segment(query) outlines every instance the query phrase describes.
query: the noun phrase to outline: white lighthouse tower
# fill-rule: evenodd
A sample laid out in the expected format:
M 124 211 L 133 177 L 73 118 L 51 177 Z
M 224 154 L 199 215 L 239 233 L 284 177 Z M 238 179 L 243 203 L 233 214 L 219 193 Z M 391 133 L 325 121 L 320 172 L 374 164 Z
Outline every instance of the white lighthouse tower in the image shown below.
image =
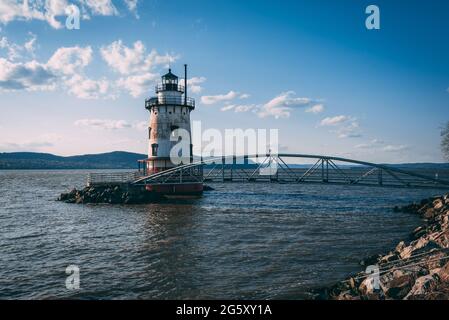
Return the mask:
M 179 165 L 172 162 L 170 155 L 172 148 L 179 142 L 175 136 L 176 129 L 184 129 L 189 135 L 190 152 L 188 157 L 182 154 L 183 164 L 191 163 L 193 159 L 191 139 L 190 114 L 195 108 L 195 100 L 187 96 L 187 65 L 184 65 L 185 69 L 185 74 L 184 87 L 178 83 L 178 77 L 169 70 L 166 74 L 162 76 L 162 82 L 155 87 L 156 96 L 145 100 L 145 107 L 150 113 L 150 118 L 148 130 L 149 147 L 148 150 L 148 158 L 146 161 L 146 174 L 149 175 L 169 169 Z M 182 186 L 165 184 L 165 186 L 151 187 L 151 191 L 170 192 L 180 193 L 181 191 L 186 193 L 202 191 L 202 184 L 190 184 L 186 180 Z

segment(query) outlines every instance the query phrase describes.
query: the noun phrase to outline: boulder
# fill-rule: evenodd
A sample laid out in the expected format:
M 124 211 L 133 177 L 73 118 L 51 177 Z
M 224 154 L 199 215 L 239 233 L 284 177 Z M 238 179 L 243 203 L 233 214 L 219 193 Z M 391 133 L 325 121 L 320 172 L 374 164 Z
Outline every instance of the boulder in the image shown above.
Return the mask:
M 433 208 L 436 210 L 440 210 L 442 207 L 443 209 L 444 203 L 442 198 L 439 199 L 435 200 L 433 203 Z
M 415 239 L 418 239 L 426 234 L 427 230 L 425 226 L 419 226 L 421 227 L 417 227 L 412 233 L 412 237 Z
M 430 219 L 434 218 L 436 214 L 436 212 L 434 208 L 429 208 L 424 212 L 423 216 L 424 218 L 429 220 Z
M 423 299 L 435 288 L 439 281 L 439 278 L 437 274 L 428 274 L 428 275 L 420 277 L 416 280 L 413 286 L 410 291 L 404 299 L 408 300 L 412 300 Z
M 424 252 L 429 252 L 434 249 L 440 249 L 441 247 L 438 243 L 429 237 L 422 237 L 417 240 L 411 242 L 409 246 L 405 247 L 399 254 L 401 259 L 407 259 L 418 254 L 420 254 Z
M 406 259 L 410 258 L 410 257 L 414 251 L 423 247 L 428 244 L 428 240 L 424 238 L 419 238 L 419 239 L 412 242 L 411 242 L 409 246 L 403 248 L 399 253 L 401 259 Z
M 429 270 L 433 270 L 438 269 L 444 266 L 445 262 L 447 261 L 445 253 L 437 251 L 433 252 L 435 253 L 430 254 L 426 257 L 423 260 L 424 264 L 423 265 Z
M 388 255 L 384 256 L 379 260 L 379 264 L 389 263 L 390 262 L 395 261 L 399 259 L 399 256 L 397 254 L 393 253 L 389 253 Z
M 400 253 L 404 250 L 406 246 L 404 241 L 402 241 L 396 246 L 395 251 L 396 253 Z
M 69 194 L 67 193 L 63 193 L 58 197 L 58 201 L 67 201 L 69 198 Z
M 380 290 L 380 286 L 376 288 L 376 285 L 374 280 L 373 277 L 368 277 L 363 280 L 358 289 L 358 291 L 362 297 L 366 298 L 364 299 L 370 299 L 367 297 L 371 297 L 375 295 L 378 295 Z
M 447 283 L 449 283 L 449 262 L 448 262 L 439 270 L 438 275 L 442 282 Z
M 345 292 L 341 292 L 337 297 L 336 295 L 335 300 L 359 300 L 361 299 L 357 296 L 352 295 L 350 291 L 343 291 Z
M 385 295 L 387 298 L 394 299 L 403 299 L 410 291 L 414 283 L 414 277 L 410 274 L 404 274 L 402 275 L 394 278 L 386 284 L 387 288 L 385 291 Z

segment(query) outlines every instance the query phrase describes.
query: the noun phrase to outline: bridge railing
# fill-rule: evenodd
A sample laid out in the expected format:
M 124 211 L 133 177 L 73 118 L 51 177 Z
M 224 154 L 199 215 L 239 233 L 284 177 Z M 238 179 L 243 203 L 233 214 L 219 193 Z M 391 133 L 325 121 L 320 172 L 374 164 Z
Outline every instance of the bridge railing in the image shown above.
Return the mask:
M 449 189 L 449 175 L 445 180 L 432 177 L 428 172 L 423 173 L 404 170 L 386 165 L 375 164 L 367 162 L 336 157 L 296 154 L 268 154 L 264 155 L 252 155 L 244 156 L 243 166 L 235 166 L 231 158 L 235 159 L 235 156 L 227 156 L 204 160 L 180 166 L 155 174 L 137 179 L 135 184 L 150 184 L 181 183 L 193 177 L 206 182 L 268 182 L 291 183 L 320 183 L 375 186 L 419 188 L 442 188 Z M 295 161 L 299 158 L 313 160 L 314 163 L 302 168 L 296 167 L 287 161 Z M 195 168 L 203 168 L 201 175 L 191 173 Z M 249 166 L 248 158 L 253 160 Z
M 87 186 L 105 185 L 122 184 L 132 183 L 142 177 L 143 177 L 143 172 L 134 171 L 132 172 L 119 172 L 97 173 L 89 173 L 87 177 Z

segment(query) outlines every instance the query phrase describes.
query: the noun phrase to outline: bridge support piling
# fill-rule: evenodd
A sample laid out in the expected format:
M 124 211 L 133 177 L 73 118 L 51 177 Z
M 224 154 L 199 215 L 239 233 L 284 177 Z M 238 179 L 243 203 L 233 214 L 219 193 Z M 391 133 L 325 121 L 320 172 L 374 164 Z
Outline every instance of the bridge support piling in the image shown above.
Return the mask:
M 222 160 L 222 182 L 226 181 L 225 180 L 225 158 L 223 155 Z
M 382 169 L 378 169 L 378 183 L 381 187 L 383 183 L 382 170 Z
M 325 182 L 325 180 L 324 173 L 325 175 L 324 168 L 324 159 L 321 159 L 321 171 L 322 181 Z

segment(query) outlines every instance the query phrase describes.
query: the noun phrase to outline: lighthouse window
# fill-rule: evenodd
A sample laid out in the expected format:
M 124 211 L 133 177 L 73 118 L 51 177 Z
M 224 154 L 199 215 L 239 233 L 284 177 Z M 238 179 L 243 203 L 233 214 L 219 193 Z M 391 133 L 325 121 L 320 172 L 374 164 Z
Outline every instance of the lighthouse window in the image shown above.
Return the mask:
M 171 127 L 171 131 L 173 134 L 175 130 L 179 129 L 179 126 L 173 125 Z
M 179 126 L 173 125 L 170 127 L 173 138 L 175 135 L 175 130 L 179 129 Z
M 156 144 L 153 144 L 151 145 L 152 149 L 152 156 L 157 156 L 158 144 L 154 143 Z
M 150 126 L 148 129 L 149 139 L 151 139 L 151 132 L 152 128 Z

